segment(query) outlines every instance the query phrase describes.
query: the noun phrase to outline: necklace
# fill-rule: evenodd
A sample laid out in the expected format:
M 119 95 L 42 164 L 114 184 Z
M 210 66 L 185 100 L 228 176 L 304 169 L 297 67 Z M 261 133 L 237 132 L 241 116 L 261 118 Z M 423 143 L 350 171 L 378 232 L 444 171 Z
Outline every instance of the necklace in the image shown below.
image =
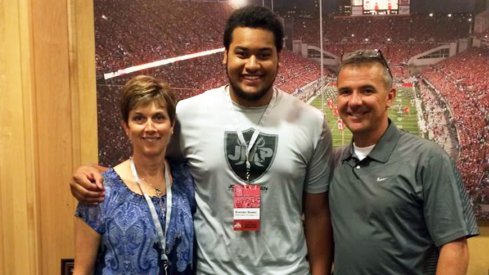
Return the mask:
M 160 188 L 154 187 L 155 193 L 155 194 L 157 197 L 161 197 L 163 194 L 162 190 L 158 189 Z
M 146 185 L 151 187 L 154 190 L 154 194 L 156 197 L 160 197 L 164 195 L 165 194 L 163 189 L 162 187 L 158 187 L 151 184 L 143 178 L 141 178 L 141 182 L 142 182 Z M 162 183 L 165 184 L 165 182 Z
M 154 196 L 158 197 L 162 197 L 165 193 L 164 192 L 163 187 L 153 185 L 143 177 L 138 179 L 140 180 L 140 183 L 144 183 L 144 184 L 150 187 L 154 190 Z M 163 173 L 166 177 L 166 161 L 165 163 Z M 166 182 L 166 178 L 165 177 L 162 181 L 163 186 L 165 186 Z M 134 163 L 132 157 L 131 158 L 131 166 Z M 134 165 L 134 169 L 136 170 L 136 174 L 137 172 L 136 168 Z

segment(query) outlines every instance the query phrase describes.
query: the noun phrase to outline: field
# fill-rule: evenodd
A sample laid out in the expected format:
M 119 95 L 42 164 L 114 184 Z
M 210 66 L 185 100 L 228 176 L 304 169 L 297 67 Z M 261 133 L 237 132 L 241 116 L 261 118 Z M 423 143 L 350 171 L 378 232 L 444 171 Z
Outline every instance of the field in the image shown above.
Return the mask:
M 418 122 L 416 106 L 413 99 L 414 97 L 414 90 L 411 88 L 405 88 L 399 87 L 397 90 L 396 102 L 389 112 L 389 116 L 394 123 L 401 129 L 420 136 L 417 120 Z M 333 147 L 338 147 L 349 143 L 351 139 L 351 133 L 345 126 L 343 131 L 338 129 L 338 117 L 333 114 L 333 109 L 329 108 L 327 103 L 329 98 L 335 95 L 334 87 L 327 87 L 325 91 L 324 102 L 324 112 L 332 132 L 333 140 Z M 311 103 L 311 105 L 321 110 L 321 96 L 317 96 Z M 334 97 L 332 102 L 336 102 Z

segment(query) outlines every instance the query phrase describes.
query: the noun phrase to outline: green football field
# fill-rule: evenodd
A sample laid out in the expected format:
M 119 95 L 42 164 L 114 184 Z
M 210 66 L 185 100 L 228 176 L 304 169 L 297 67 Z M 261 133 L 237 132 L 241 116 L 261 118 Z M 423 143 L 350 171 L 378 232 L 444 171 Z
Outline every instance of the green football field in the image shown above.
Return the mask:
M 418 135 L 420 135 L 417 120 L 417 113 L 414 101 L 414 90 L 411 88 L 406 88 L 398 87 L 397 92 L 396 102 L 389 112 L 389 116 L 396 124 L 400 128 L 408 132 Z M 333 110 L 329 108 L 327 103 L 328 98 L 335 95 L 335 90 L 331 87 L 326 87 L 324 98 L 324 112 L 332 132 L 333 140 L 333 147 L 338 147 L 349 143 L 351 139 L 351 133 L 345 126 L 343 131 L 339 130 L 337 124 L 339 117 L 333 115 Z M 321 95 L 312 101 L 311 105 L 321 110 Z M 333 98 L 333 102 L 335 103 L 337 99 Z

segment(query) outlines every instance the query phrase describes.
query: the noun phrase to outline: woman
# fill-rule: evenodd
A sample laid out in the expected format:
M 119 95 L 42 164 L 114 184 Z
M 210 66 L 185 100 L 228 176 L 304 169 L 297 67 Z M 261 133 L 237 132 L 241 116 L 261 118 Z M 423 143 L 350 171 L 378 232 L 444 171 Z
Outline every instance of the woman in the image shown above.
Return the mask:
M 173 131 L 175 120 L 175 100 L 167 85 L 149 76 L 137 76 L 129 81 L 124 87 L 120 105 L 123 119 L 122 126 L 132 145 L 132 157 L 103 173 L 105 186 L 105 201 L 96 207 L 89 207 L 79 203 L 76 213 L 76 245 L 74 274 L 192 274 L 194 236 L 192 218 L 195 208 L 194 183 L 187 168 L 181 164 L 168 162 L 165 158 L 166 149 Z

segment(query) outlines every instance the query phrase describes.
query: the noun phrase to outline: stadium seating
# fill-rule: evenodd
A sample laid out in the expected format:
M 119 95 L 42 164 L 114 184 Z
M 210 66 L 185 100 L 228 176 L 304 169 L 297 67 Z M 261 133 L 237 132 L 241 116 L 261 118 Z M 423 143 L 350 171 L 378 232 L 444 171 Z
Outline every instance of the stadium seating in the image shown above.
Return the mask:
M 471 23 L 469 22 L 470 14 L 453 14 L 450 18 L 446 15 L 438 14 L 431 16 L 427 14 L 417 14 L 406 16 L 386 16 L 366 17 L 362 16 L 354 17 L 342 16 L 344 17 L 334 16 L 326 17 L 323 21 L 324 36 L 325 42 L 338 43 L 364 43 L 366 38 L 370 42 L 376 43 L 393 42 L 446 42 L 455 40 L 459 38 L 466 38 L 469 33 Z M 299 39 L 306 43 L 318 45 L 318 38 L 317 31 L 319 24 L 318 19 L 301 18 L 296 20 L 294 27 L 294 39 Z
M 224 3 L 210 2 L 193 2 L 165 0 L 158 1 L 136 0 L 99 0 L 94 7 L 97 68 L 97 74 L 105 73 L 135 65 L 196 52 L 222 47 L 222 32 L 226 19 L 232 10 L 230 6 Z
M 487 163 L 489 154 L 489 145 L 487 141 L 489 137 L 489 50 L 473 48 L 463 53 L 442 62 L 424 71 L 422 74 L 428 81 L 432 83 L 437 90 L 446 100 L 452 112 L 452 118 L 457 130 L 459 141 L 459 157 L 457 164 L 463 176 L 466 185 L 470 188 L 477 188 L 482 179 L 482 175 L 487 172 L 487 167 L 482 164 Z

